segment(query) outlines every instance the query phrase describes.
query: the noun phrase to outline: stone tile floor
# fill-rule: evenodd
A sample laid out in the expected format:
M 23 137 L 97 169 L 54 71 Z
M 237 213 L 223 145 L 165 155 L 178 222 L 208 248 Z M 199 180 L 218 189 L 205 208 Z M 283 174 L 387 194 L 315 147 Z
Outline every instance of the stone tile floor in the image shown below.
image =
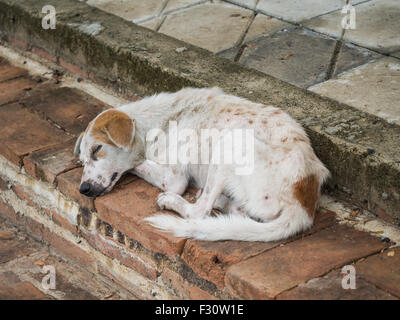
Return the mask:
M 341 25 L 342 20 L 351 13 L 342 12 L 346 0 L 319 1 L 315 0 L 173 0 L 87 0 L 88 4 L 122 17 L 138 24 L 208 50 L 216 54 L 271 75 L 292 84 L 315 92 L 378 116 L 396 124 L 400 123 L 400 109 L 397 102 L 400 98 L 399 82 L 400 68 L 400 0 L 351 0 L 350 3 L 355 11 L 355 29 L 343 29 Z M 386 61 L 390 61 L 390 68 L 384 66 Z M 382 59 L 383 62 L 371 63 Z

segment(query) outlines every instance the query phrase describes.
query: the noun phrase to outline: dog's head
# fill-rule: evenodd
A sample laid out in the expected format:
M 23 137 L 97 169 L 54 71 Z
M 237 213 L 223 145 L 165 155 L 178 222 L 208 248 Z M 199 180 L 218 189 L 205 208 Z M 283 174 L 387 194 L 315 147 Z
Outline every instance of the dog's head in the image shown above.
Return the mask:
M 126 114 L 117 110 L 109 109 L 99 114 L 94 120 L 90 122 L 85 132 L 81 133 L 76 143 L 74 151 L 75 156 L 79 157 L 84 167 L 81 183 L 79 191 L 86 196 L 95 197 L 102 195 L 110 191 L 123 174 L 137 165 L 139 155 L 134 150 L 136 140 L 135 137 L 135 121 Z

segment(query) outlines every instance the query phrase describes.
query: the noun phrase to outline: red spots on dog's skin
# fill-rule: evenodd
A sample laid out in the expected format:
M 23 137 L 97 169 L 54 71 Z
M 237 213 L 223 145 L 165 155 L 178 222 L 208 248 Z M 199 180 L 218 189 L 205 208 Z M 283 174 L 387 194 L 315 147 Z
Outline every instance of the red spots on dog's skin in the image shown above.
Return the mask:
M 319 196 L 319 184 L 316 175 L 311 175 L 301 179 L 293 185 L 293 195 L 299 202 L 311 218 L 313 218 L 315 214 L 315 211 Z
M 96 118 L 91 128 L 91 135 L 98 141 L 100 141 L 106 144 L 115 145 L 119 147 L 128 147 L 132 139 L 133 127 L 133 121 L 129 116 L 124 113 L 120 111 L 111 109 L 106 111 Z
M 294 137 L 293 140 L 293 142 L 307 142 L 305 138 L 301 137 Z

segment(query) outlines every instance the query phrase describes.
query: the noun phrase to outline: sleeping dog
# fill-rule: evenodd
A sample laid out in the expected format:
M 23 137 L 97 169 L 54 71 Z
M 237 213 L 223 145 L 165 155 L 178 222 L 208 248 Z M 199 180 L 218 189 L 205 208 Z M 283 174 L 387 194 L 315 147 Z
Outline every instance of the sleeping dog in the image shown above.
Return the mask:
M 95 198 L 109 192 L 125 172 L 132 172 L 163 191 L 156 200 L 159 207 L 177 212 L 180 216 L 165 214 L 154 215 L 146 218 L 149 223 L 158 228 L 178 236 L 211 241 L 221 240 L 272 241 L 284 239 L 307 229 L 312 226 L 321 186 L 330 174 L 314 153 L 304 129 L 287 114 L 276 107 L 254 103 L 245 99 L 226 94 L 218 88 L 204 89 L 185 88 L 175 93 L 162 93 L 100 113 L 88 126 L 78 139 L 74 151 L 84 165 L 80 193 Z M 246 164 L 231 158 L 233 153 L 243 155 L 243 136 L 235 133 L 251 133 L 244 149 L 249 153 Z M 202 191 L 195 203 L 188 202 L 182 196 L 189 185 Z M 203 140 L 203 133 L 214 131 L 217 135 L 207 135 Z M 221 213 L 216 215 L 210 213 L 216 208 Z M 188 150 L 193 153 L 188 157 Z

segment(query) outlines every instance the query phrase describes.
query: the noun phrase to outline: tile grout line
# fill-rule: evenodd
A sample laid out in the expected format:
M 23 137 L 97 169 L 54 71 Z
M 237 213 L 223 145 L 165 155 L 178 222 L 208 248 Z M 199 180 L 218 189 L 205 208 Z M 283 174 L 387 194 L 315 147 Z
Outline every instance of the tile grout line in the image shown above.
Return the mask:
M 342 28 L 340 37 L 336 40 L 334 49 L 328 66 L 327 69 L 325 77 L 325 81 L 331 79 L 333 76 L 335 72 L 337 65 L 339 55 L 341 51 L 341 49 L 343 45 L 343 40 L 346 30 L 343 26 L 341 26 Z M 350 0 L 346 0 L 346 1 L 345 5 L 349 5 Z
M 245 29 L 243 33 L 239 38 L 234 47 L 239 47 L 239 48 L 233 60 L 235 62 L 239 62 L 240 59 L 243 53 L 245 48 L 246 48 L 246 44 L 243 44 L 244 40 L 256 17 L 258 13 L 253 11 L 252 15 L 249 20 L 248 24 Z

